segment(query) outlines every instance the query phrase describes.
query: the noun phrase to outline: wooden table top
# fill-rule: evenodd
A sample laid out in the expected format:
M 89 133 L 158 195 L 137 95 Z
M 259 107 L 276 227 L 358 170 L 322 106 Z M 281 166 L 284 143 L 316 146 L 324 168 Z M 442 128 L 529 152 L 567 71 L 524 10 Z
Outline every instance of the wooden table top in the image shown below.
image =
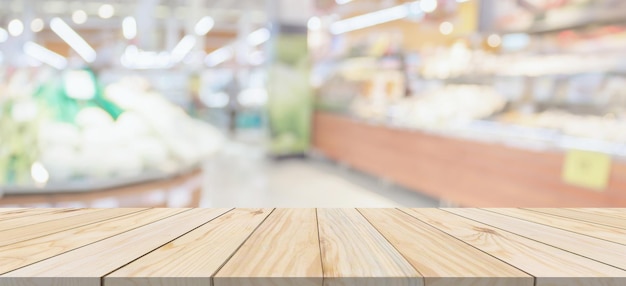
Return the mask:
M 626 209 L 244 209 L 0 209 L 0 286 L 121 285 L 135 286 L 282 285 L 337 285 L 348 286 L 408 285 L 465 286 L 494 285 L 626 285 Z

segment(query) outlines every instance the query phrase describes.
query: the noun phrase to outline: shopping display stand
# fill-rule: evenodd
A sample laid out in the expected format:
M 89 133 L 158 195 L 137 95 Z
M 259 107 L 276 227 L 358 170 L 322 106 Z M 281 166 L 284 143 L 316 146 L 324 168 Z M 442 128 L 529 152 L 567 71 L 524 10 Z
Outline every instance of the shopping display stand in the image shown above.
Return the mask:
M 0 285 L 218 285 L 517 285 L 624 285 L 626 281 L 626 226 L 624 209 L 267 209 L 0 209 Z M 29 221 L 20 227 L 14 225 L 20 221 Z

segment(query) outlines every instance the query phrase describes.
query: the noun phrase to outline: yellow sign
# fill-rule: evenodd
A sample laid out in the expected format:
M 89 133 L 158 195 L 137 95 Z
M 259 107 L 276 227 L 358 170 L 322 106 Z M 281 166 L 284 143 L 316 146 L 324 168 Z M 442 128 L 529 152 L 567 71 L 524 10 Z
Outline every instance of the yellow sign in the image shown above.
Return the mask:
M 564 181 L 569 184 L 599 191 L 604 191 L 607 187 L 610 179 L 611 163 L 611 157 L 606 154 L 586 151 L 572 150 L 567 152 L 562 173 Z

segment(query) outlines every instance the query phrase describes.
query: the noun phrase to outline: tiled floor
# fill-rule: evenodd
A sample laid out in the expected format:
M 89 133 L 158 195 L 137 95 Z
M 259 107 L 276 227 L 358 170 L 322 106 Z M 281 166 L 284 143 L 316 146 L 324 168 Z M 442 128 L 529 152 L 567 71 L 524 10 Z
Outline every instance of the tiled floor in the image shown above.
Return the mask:
M 246 143 L 239 141 L 230 141 L 216 157 L 206 164 L 203 201 L 201 207 L 435 207 L 439 205 L 438 201 L 419 194 L 381 181 L 372 177 L 319 158 L 274 160 L 268 158 L 260 142 Z

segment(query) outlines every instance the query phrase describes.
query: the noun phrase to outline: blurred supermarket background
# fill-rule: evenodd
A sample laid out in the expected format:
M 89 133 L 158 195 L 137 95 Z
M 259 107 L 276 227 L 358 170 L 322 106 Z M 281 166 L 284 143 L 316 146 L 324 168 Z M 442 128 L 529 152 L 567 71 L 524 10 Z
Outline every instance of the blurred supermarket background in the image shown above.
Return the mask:
M 457 206 L 486 207 L 626 207 L 626 1 L 612 0 L 67 0 L 0 0 L 0 207 L 394 207 Z

